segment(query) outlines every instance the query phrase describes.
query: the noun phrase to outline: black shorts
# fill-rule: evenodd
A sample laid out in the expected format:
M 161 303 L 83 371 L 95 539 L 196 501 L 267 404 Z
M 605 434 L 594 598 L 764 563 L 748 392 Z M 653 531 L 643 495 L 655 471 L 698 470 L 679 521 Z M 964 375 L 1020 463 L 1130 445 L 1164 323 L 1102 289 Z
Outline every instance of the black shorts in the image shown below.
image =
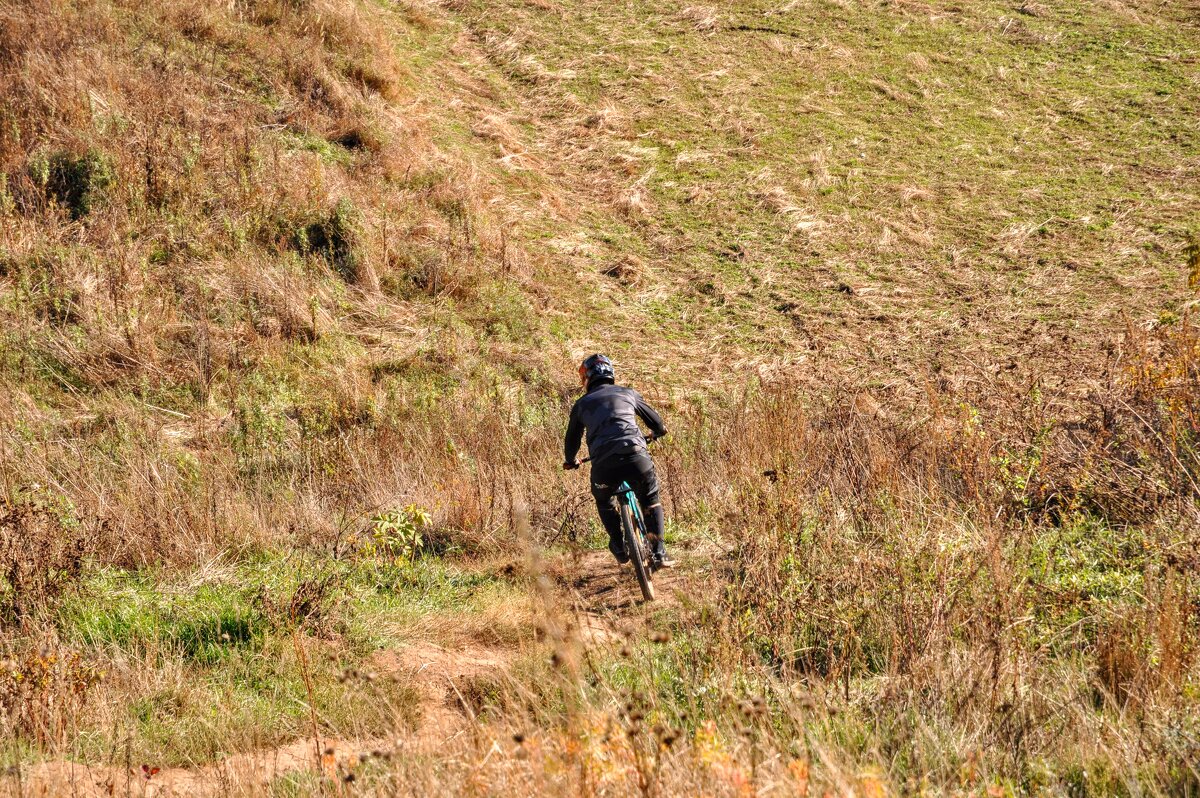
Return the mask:
M 594 463 L 591 472 L 592 492 L 598 504 L 608 504 L 623 481 L 629 482 L 644 509 L 660 502 L 660 490 L 653 461 L 645 450 L 639 448 L 626 453 L 619 453 L 607 456 L 602 461 Z

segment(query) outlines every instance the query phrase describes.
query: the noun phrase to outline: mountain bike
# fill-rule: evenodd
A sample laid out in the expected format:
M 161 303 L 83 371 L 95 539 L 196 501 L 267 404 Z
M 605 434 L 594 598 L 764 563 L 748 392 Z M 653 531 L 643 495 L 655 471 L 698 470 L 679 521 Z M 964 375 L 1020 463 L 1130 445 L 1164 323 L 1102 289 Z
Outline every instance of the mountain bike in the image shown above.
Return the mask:
M 652 551 L 641 508 L 634 489 L 626 481 L 622 481 L 616 490 L 626 552 L 629 556 L 643 597 L 647 601 L 655 601 L 655 593 L 652 577 Z M 590 462 L 591 458 L 587 457 L 578 462 L 582 463 Z M 652 437 L 646 442 L 653 443 Z

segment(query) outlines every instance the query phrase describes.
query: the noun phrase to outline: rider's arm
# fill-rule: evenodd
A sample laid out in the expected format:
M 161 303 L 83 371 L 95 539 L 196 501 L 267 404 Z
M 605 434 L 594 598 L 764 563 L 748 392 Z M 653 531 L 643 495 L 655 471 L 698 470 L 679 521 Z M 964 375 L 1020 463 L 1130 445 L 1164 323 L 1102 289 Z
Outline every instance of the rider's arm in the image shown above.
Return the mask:
M 667 430 L 662 418 L 654 409 L 649 406 L 641 396 L 637 393 L 637 400 L 635 411 L 637 415 L 647 426 L 651 431 L 654 438 L 660 438 L 667 435 Z
M 577 405 L 572 407 L 564 441 L 564 464 L 575 464 L 580 447 L 584 428 Z

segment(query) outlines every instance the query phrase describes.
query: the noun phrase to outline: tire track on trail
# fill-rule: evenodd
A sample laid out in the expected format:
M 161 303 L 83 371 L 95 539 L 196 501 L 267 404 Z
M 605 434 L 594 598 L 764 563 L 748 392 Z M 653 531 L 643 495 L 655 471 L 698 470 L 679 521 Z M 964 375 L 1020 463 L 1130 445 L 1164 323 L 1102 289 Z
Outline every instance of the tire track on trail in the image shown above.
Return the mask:
M 682 569 L 657 571 L 653 576 L 657 598 L 652 604 L 644 602 L 630 566 L 617 564 L 607 550 L 583 552 L 571 558 L 573 577 L 565 580 L 569 592 L 567 597 L 578 623 L 581 641 L 588 646 L 608 644 L 624 637 L 630 632 L 630 622 L 635 617 L 644 617 L 649 611 L 680 606 L 680 595 L 686 584 L 686 572 Z

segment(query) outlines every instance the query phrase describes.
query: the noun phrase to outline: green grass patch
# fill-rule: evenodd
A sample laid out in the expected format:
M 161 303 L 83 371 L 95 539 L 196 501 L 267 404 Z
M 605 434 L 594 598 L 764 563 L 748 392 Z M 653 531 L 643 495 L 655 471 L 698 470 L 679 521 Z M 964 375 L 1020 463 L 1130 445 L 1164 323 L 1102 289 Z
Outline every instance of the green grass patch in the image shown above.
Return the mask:
M 129 735 L 137 755 L 146 761 L 179 764 L 210 761 L 233 751 L 279 744 L 311 732 L 310 705 L 314 707 L 322 733 L 368 737 L 416 722 L 419 695 L 406 683 L 371 671 L 369 659 L 375 651 L 406 639 L 407 628 L 441 617 L 448 623 L 513 599 L 518 588 L 492 573 L 472 571 L 432 557 L 410 561 L 375 559 L 356 562 L 305 561 L 269 554 L 227 567 L 191 574 L 95 570 L 59 610 L 58 623 L 63 639 L 109 660 L 119 686 L 110 680 L 118 705 L 104 726 L 79 735 L 80 757 L 102 758 L 121 735 Z

